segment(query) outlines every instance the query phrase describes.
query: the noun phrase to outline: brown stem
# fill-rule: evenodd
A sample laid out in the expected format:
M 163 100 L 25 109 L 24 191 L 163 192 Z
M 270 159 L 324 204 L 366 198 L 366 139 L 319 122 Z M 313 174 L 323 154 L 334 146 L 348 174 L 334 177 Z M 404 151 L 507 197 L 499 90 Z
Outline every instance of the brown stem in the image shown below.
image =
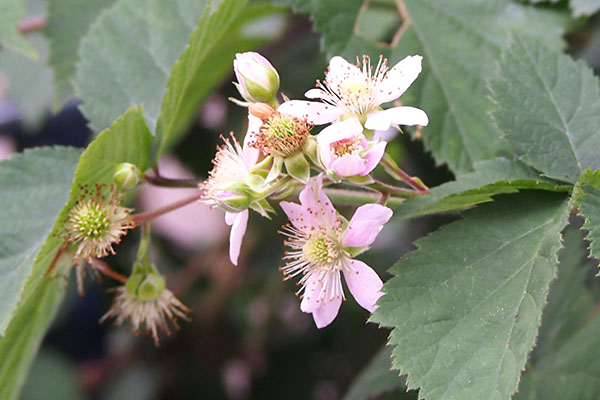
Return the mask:
M 43 30 L 47 26 L 46 17 L 42 15 L 38 16 L 34 16 L 29 18 L 24 19 L 20 22 L 18 26 L 18 30 L 23 34 L 29 33 L 31 32 Z
M 203 181 L 196 179 L 173 179 L 160 176 L 155 169 L 155 175 L 151 175 L 145 174 L 143 178 L 146 182 L 155 186 L 177 188 L 198 188 L 198 185 Z
M 420 182 L 416 180 L 400 168 L 391 157 L 387 154 L 385 154 L 381 161 L 382 164 L 387 172 L 394 178 L 398 180 L 406 183 L 422 194 L 429 194 L 429 189 L 424 185 Z
M 202 197 L 202 193 L 199 191 L 191 196 L 182 199 L 176 202 L 149 212 L 136 214 L 132 215 L 131 218 L 134 223 L 139 224 L 148 220 L 155 218 L 172 211 L 185 206 L 194 202 L 198 200 Z
M 96 259 L 91 259 L 90 262 L 93 267 L 98 271 L 107 276 L 122 283 L 126 283 L 127 277 L 115 271 L 106 263 L 100 260 Z

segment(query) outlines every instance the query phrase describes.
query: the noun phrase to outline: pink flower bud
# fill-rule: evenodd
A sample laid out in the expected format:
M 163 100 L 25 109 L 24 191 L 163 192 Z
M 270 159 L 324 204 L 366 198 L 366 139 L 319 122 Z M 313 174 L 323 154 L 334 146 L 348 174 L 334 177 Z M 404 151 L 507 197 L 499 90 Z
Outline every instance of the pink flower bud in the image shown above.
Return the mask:
M 271 103 L 274 99 L 279 88 L 279 75 L 275 69 L 268 60 L 261 55 L 255 52 L 237 53 L 234 62 L 234 69 L 238 83 L 236 86 L 242 96 L 246 101 L 254 103 L 258 102 Z

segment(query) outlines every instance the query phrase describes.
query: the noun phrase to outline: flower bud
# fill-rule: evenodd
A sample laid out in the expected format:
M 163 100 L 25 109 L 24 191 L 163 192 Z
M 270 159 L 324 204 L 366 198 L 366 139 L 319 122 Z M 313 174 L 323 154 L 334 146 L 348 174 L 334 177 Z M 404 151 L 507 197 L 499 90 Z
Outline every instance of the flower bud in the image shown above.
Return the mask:
M 268 60 L 258 53 L 253 52 L 237 53 L 234 62 L 234 69 L 238 83 L 237 86 L 239 92 L 246 101 L 254 103 L 259 102 L 269 103 L 274 100 L 279 88 L 279 75 L 275 69 Z
M 136 165 L 129 163 L 122 163 L 117 166 L 113 175 L 113 179 L 115 184 L 119 187 L 123 189 L 129 189 L 137 186 L 140 180 L 141 173 L 140 172 Z
M 253 200 L 248 186 L 242 183 L 237 183 L 237 182 L 221 189 L 214 190 L 211 196 L 212 199 L 219 207 L 228 212 L 237 213 L 246 210 Z

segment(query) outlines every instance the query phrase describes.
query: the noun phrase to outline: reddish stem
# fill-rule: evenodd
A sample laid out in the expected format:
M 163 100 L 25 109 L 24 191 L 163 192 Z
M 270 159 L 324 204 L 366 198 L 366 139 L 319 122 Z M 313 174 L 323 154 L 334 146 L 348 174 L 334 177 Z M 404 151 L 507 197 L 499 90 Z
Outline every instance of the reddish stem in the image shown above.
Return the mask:
M 196 179 L 173 179 L 160 176 L 155 169 L 154 175 L 144 174 L 143 178 L 146 182 L 155 186 L 177 188 L 198 188 L 198 185 L 203 181 Z
M 23 34 L 29 33 L 31 32 L 43 30 L 47 25 L 45 16 L 41 15 L 42 16 L 36 16 L 24 19 L 20 22 L 18 26 L 18 30 Z
M 424 185 L 416 180 L 400 168 L 391 158 L 388 154 L 385 154 L 381 161 L 386 168 L 392 175 L 393 177 L 406 183 L 422 194 L 426 194 L 429 193 L 429 189 Z
M 103 274 L 109 277 L 122 283 L 126 283 L 127 277 L 115 271 L 106 263 L 97 259 L 90 260 L 92 266 L 97 270 Z
M 136 214 L 132 215 L 131 218 L 134 223 L 139 224 L 148 220 L 150 220 L 177 209 L 185 206 L 194 202 L 198 200 L 202 197 L 202 192 L 198 191 L 198 192 L 191 196 L 182 199 L 176 202 L 149 212 Z

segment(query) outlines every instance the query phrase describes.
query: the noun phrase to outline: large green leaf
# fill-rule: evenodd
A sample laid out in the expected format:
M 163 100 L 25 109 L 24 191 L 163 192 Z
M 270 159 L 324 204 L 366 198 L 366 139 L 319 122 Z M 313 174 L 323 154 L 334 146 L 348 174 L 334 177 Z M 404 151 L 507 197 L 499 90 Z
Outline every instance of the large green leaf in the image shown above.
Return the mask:
M 365 2 L 360 0 L 334 1 L 314 0 L 309 7 L 300 7 L 311 10 L 316 30 L 323 34 L 323 43 L 330 54 L 341 55 L 352 61 L 358 55 L 366 53 L 376 58 L 380 53 L 388 58 L 391 65 L 410 54 L 423 54 L 423 71 L 413 86 L 401 99 L 404 104 L 420 106 L 429 114 L 430 124 L 421 132 L 425 144 L 439 163 L 446 163 L 456 172 L 472 171 L 474 162 L 491 158 L 509 149 L 500 131 L 486 113 L 491 108 L 484 82 L 493 69 L 494 62 L 499 58 L 502 46 L 509 32 L 514 29 L 539 37 L 555 47 L 560 47 L 564 24 L 569 20 L 566 15 L 556 10 L 543 9 L 509 0 L 405 0 L 401 2 L 390 2 L 388 16 L 396 14 L 399 23 L 400 19 L 396 4 L 403 4 L 406 11 L 407 27 L 397 45 L 393 47 L 378 44 L 355 29 L 358 14 Z M 297 0 L 287 0 L 291 4 L 298 4 Z M 380 23 L 375 19 L 371 24 Z
M 162 103 L 156 129 L 159 142 L 158 156 L 178 138 L 194 115 L 198 106 L 214 86 L 221 82 L 225 76 L 231 72 L 232 63 L 235 53 L 258 47 L 267 37 L 246 37 L 241 32 L 248 22 L 273 13 L 274 9 L 266 4 L 253 4 L 246 7 L 246 0 L 224 0 L 213 14 L 205 13 L 200 20 L 187 48 L 174 65 Z
M 600 261 L 600 171 L 593 172 L 588 170 L 581 177 L 576 188 L 576 194 L 577 204 L 580 210 L 580 214 L 585 218 L 585 222 L 583 228 L 588 231 L 586 238 L 590 243 L 589 250 L 591 255 Z
M 183 51 L 198 21 L 205 11 L 210 12 L 206 0 L 176 0 L 169 2 L 158 0 L 117 0 L 111 7 L 102 12 L 92 25 L 87 34 L 79 43 L 79 60 L 76 66 L 75 86 L 77 93 L 83 100 L 82 110 L 90 122 L 92 129 L 99 131 L 106 128 L 131 105 L 144 105 L 144 114 L 150 127 L 153 131 L 159 113 L 161 102 L 173 64 Z
M 600 8 L 600 0 L 570 0 L 570 6 L 573 12 L 573 15 L 576 17 L 591 15 L 597 12 Z
M 588 168 L 595 170 L 600 167 L 600 160 L 595 149 L 600 148 L 600 135 L 597 130 L 600 125 L 600 96 L 599 81 L 583 61 L 574 61 L 567 55 L 551 49 L 531 38 L 520 35 L 513 35 L 502 55 L 496 76 L 490 83 L 493 98 L 498 106 L 494 113 L 495 118 L 506 137 L 522 160 L 551 178 L 573 183 L 577 181 L 581 173 Z
M 18 26 L 21 20 L 25 16 L 26 10 L 24 0 L 2 0 L 0 3 L 0 45 L 19 52 L 31 58 L 36 58 L 36 52 L 32 45 L 25 39 L 21 35 L 18 30 Z
M 0 335 L 3 335 L 17 305 L 27 278 L 30 274 L 33 261 L 46 237 L 51 231 L 55 218 L 66 202 L 80 151 L 72 148 L 55 147 L 57 148 L 39 148 L 15 155 L 11 159 L 0 163 L 0 205 Z
M 539 172 L 520 162 L 499 158 L 494 160 L 475 162 L 475 171 L 458 176 L 456 180 L 431 189 L 430 194 L 408 200 L 396 209 L 394 215 L 398 218 L 404 218 L 427 215 L 434 213 L 458 210 L 481 203 L 491 201 L 493 196 L 505 193 L 514 193 L 522 189 L 535 189 L 553 191 L 570 191 L 573 186 L 556 182 L 540 176 Z
M 529 400 L 542 399 L 546 400 L 583 399 L 591 400 L 600 398 L 600 341 L 598 333 L 600 326 L 600 316 L 597 312 L 591 319 L 589 311 L 593 310 L 594 300 L 592 294 L 585 288 L 585 277 L 589 276 L 590 262 L 585 259 L 585 250 L 580 233 L 573 230 L 565 232 L 565 250 L 561 252 L 561 262 L 559 266 L 558 280 L 552 285 L 544 315 L 534 361 L 524 375 L 518 393 L 514 398 L 520 400 Z
M 565 194 L 529 191 L 499 197 L 492 203 L 486 204 L 466 213 L 463 220 L 457 221 L 416 242 L 417 249 L 406 256 L 389 270 L 395 276 L 384 285 L 384 295 L 371 319 L 393 329 L 389 343 L 395 345 L 393 367 L 408 375 L 409 389 L 420 388 L 419 397 L 430 400 L 479 399 L 508 400 L 517 388 L 520 374 L 535 340 L 548 287 L 555 274 L 561 231 L 566 224 L 571 202 Z
M 68 0 L 46 0 L 48 7 L 47 25 L 44 32 L 50 40 L 50 49 L 49 64 L 53 66 L 56 102 L 59 106 L 64 104 L 74 93 L 72 81 L 75 76 L 75 65 L 78 58 L 77 52 L 81 38 L 85 36 L 93 22 L 102 10 L 113 4 L 116 0 L 98 0 L 90 1 Z
M 62 296 L 64 281 L 61 277 L 52 278 L 45 274 L 62 244 L 59 234 L 64 220 L 78 197 L 86 187 L 97 184 L 110 184 L 116 166 L 124 161 L 137 165 L 142 172 L 151 166 L 149 154 L 152 138 L 140 109 L 132 108 L 114 122 L 109 129 L 102 132 L 94 142 L 90 144 L 80 158 L 72 185 L 69 200 L 56 219 L 52 229 L 30 267 L 30 274 L 22 291 L 18 307 L 4 337 L 0 342 L 0 398 L 9 400 L 16 399 L 32 360 L 43 336 L 50 323 Z M 58 274 L 68 274 L 70 263 L 69 254 L 65 255 L 55 270 Z M 60 175 L 68 176 L 69 170 L 64 168 Z M 68 187 L 62 187 L 63 197 L 68 191 Z M 39 199 L 39 192 L 35 192 L 31 197 Z M 59 210 L 48 216 L 53 220 Z

